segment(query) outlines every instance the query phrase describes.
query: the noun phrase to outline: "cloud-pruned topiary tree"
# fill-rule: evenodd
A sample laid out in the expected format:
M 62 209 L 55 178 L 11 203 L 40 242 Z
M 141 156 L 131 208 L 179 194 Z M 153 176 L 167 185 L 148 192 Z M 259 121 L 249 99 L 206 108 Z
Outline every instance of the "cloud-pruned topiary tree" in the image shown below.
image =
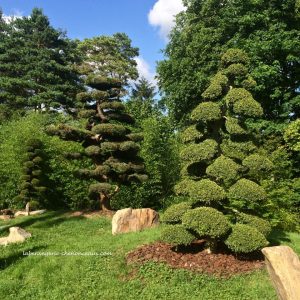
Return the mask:
M 229 49 L 222 57 L 218 73 L 213 77 L 209 86 L 202 95 L 203 101 L 192 112 L 190 118 L 190 124 L 182 133 L 182 140 L 184 144 L 181 154 L 183 166 L 181 174 L 182 179 L 175 188 L 176 193 L 189 197 L 188 203 L 181 203 L 168 209 L 165 213 L 165 222 L 169 224 L 162 236 L 165 241 L 170 242 L 169 236 L 172 231 L 172 226 L 180 224 L 188 233 L 192 233 L 195 238 L 206 238 L 209 250 L 215 250 L 218 242 L 224 242 L 232 251 L 248 253 L 259 249 L 268 244 L 266 238 L 271 230 L 268 222 L 256 216 L 258 207 L 266 200 L 266 192 L 259 184 L 259 180 L 267 176 L 272 169 L 272 162 L 266 157 L 258 154 L 254 139 L 244 121 L 248 118 L 257 118 L 262 116 L 263 110 L 259 103 L 255 101 L 250 91 L 257 84 L 249 74 L 247 69 L 248 59 L 247 54 L 238 49 Z M 186 237 L 180 228 L 183 239 L 182 244 L 186 244 Z M 253 241 L 252 236 L 259 237 Z M 175 243 L 180 244 L 179 238 Z
M 93 170 L 85 169 L 78 170 L 77 175 L 84 179 L 93 179 L 98 182 L 89 186 L 89 193 L 91 197 L 100 199 L 100 208 L 103 210 L 110 210 L 110 199 L 119 189 L 121 184 L 129 184 L 132 182 L 140 182 L 147 179 L 147 175 L 144 174 L 144 166 L 142 161 L 138 156 L 139 147 L 138 143 L 142 138 L 141 133 L 131 133 L 130 126 L 134 123 L 134 119 L 129 115 L 125 113 L 125 107 L 120 100 L 121 82 L 119 79 L 104 77 L 96 73 L 91 73 L 83 76 L 87 87 L 86 91 L 82 92 L 77 95 L 78 116 L 80 122 L 86 120 L 86 124 L 85 128 L 80 128 L 74 127 L 64 124 L 57 126 L 51 126 L 47 129 L 50 134 L 57 135 L 66 140 L 72 140 L 82 143 L 84 150 L 82 153 L 69 153 L 69 158 L 78 158 L 85 156 L 91 158 L 95 167 Z
M 45 178 L 44 169 L 43 144 L 39 139 L 31 139 L 27 141 L 25 148 L 26 153 L 23 165 L 23 174 L 20 179 L 20 194 L 16 198 L 22 208 L 29 202 L 31 207 L 37 207 L 44 204 L 46 200 L 45 195 L 46 190 L 44 176 Z

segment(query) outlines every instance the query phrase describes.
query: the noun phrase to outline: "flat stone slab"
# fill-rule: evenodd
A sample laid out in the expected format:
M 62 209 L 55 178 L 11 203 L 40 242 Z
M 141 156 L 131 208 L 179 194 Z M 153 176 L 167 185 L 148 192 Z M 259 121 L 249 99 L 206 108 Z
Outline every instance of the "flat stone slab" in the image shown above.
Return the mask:
M 15 217 L 22 216 L 37 215 L 42 214 L 46 212 L 46 210 L 35 210 L 37 211 L 32 211 L 28 212 L 24 211 L 17 211 L 14 215 Z
M 13 217 L 9 215 L 0 215 L 0 220 L 5 220 L 3 221 L 9 220 Z
M 118 210 L 113 217 L 112 222 L 112 234 L 114 235 L 122 233 L 133 232 L 139 231 L 148 228 L 155 226 L 159 224 L 159 214 L 155 211 L 149 208 L 138 209 L 126 208 L 127 209 Z
M 10 227 L 9 230 L 9 235 L 6 237 L 0 238 L 0 245 L 6 245 L 14 243 L 19 243 L 24 242 L 27 238 L 31 237 L 31 233 L 30 233 L 19 227 Z
M 284 300 L 300 300 L 300 263 L 299 258 L 295 252 L 291 248 L 287 246 L 277 246 L 275 247 L 267 247 L 262 249 L 262 253 L 264 254 L 268 271 L 272 281 L 275 287 L 279 299 Z

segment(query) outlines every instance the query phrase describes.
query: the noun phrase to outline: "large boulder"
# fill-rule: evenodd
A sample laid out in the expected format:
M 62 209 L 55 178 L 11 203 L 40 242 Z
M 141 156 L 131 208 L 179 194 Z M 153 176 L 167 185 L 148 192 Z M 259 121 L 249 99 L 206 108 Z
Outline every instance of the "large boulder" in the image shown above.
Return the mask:
M 271 278 L 276 289 L 279 299 L 284 300 L 300 300 L 300 263 L 299 258 L 295 252 L 291 248 L 287 246 L 276 246 L 274 247 L 267 247 L 262 249 L 262 253 L 264 254 L 268 271 Z
M 136 209 L 126 208 L 127 209 L 118 210 L 113 217 L 112 222 L 112 233 L 113 235 L 121 233 L 134 232 L 138 231 L 155 226 L 159 224 L 159 214 L 155 211 L 149 208 L 140 209 Z
M 17 243 L 24 242 L 27 238 L 31 237 L 31 233 L 30 233 L 19 227 L 12 227 L 10 228 L 9 229 L 9 235 L 6 237 L 0 238 L 0 245 L 5 245 L 13 243 Z

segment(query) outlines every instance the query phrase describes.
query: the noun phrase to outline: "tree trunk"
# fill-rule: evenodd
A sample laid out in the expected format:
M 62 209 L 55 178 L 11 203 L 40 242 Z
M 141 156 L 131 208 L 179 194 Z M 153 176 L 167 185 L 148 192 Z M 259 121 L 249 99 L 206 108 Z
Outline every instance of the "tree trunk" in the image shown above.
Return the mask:
M 206 251 L 208 254 L 215 253 L 216 253 L 217 249 L 217 242 L 213 239 L 207 239 L 206 242 L 205 246 L 206 250 Z
M 100 209 L 104 211 L 110 211 L 111 209 L 110 203 L 110 199 L 106 194 L 102 193 L 100 195 Z

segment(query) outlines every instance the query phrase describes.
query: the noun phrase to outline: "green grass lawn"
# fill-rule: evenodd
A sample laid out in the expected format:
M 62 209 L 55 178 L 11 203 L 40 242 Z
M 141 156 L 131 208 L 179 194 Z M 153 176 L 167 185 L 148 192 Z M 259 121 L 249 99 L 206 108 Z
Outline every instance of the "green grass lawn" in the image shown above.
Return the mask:
M 134 267 L 126 265 L 124 257 L 127 252 L 140 245 L 152 242 L 158 239 L 160 234 L 160 227 L 142 232 L 111 236 L 111 221 L 104 218 L 87 219 L 80 217 L 67 218 L 63 213 L 49 213 L 33 217 L 22 217 L 8 222 L 0 221 L 0 227 L 7 224 L 21 227 L 32 233 L 32 237 L 24 243 L 0 247 L 0 299 L 105 299 L 172 299 L 212 299 L 216 300 L 223 299 L 247 299 L 252 300 L 276 299 L 275 293 L 265 270 L 241 276 L 236 276 L 229 279 L 219 279 L 208 275 L 197 274 L 182 270 L 174 270 L 162 264 L 150 263 L 144 265 L 134 272 Z M 24 256 L 23 252 L 105 252 L 112 255 L 97 256 Z M 284 244 L 290 245 L 300 254 L 300 236 L 296 234 L 287 234 L 277 233 L 272 236 L 274 242 L 280 241 Z M 1 236 L 7 235 L 8 230 L 2 228 L 0 232 Z

